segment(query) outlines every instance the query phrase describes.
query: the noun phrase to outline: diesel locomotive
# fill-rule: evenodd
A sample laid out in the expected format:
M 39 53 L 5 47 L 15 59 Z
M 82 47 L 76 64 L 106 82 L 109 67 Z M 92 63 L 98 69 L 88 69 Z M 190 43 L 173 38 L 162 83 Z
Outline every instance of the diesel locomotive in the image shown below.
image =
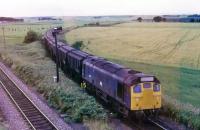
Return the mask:
M 160 82 L 155 76 L 147 74 L 142 73 L 142 72 L 131 69 L 118 64 L 113 63 L 105 59 L 76 49 L 65 43 L 58 41 L 58 54 L 59 64 L 60 68 L 68 75 L 77 79 L 81 84 L 85 86 L 88 91 L 94 94 L 102 99 L 118 112 L 124 115 L 128 115 L 131 113 L 139 111 L 148 112 L 159 110 L 161 107 L 161 87 Z M 44 44 L 49 52 L 53 60 L 56 60 L 56 51 L 54 38 L 52 34 L 52 29 L 45 33 L 43 38 Z

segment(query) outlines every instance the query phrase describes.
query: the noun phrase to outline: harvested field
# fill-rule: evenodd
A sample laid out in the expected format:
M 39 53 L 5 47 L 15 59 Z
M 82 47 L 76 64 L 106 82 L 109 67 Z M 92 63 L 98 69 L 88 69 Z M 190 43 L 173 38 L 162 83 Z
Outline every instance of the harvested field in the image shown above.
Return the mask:
M 125 59 L 123 60 L 132 61 L 161 65 L 192 68 L 195 69 L 200 69 L 200 51 L 199 53 L 200 48 L 199 44 L 200 38 L 200 24 L 180 23 L 136 23 L 127 23 L 109 27 L 88 27 L 82 28 L 72 31 L 66 35 L 66 39 L 73 44 L 76 41 L 83 41 L 85 46 L 84 49 L 86 51 L 91 52 L 103 57 L 110 58 Z

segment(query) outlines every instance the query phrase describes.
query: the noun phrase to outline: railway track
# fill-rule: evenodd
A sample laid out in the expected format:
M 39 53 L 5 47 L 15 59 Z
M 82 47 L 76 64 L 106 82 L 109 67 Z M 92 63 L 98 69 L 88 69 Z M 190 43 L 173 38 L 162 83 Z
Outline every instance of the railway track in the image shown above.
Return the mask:
M 14 103 L 21 114 L 30 127 L 30 129 L 37 130 L 58 130 L 58 129 L 39 109 L 28 97 L 17 85 L 4 71 L 0 69 L 0 84 L 6 92 L 10 98 Z
M 162 130 L 174 130 L 174 128 L 172 128 L 167 124 L 159 119 L 160 118 L 156 119 L 152 118 L 147 118 L 149 122 L 160 128 Z

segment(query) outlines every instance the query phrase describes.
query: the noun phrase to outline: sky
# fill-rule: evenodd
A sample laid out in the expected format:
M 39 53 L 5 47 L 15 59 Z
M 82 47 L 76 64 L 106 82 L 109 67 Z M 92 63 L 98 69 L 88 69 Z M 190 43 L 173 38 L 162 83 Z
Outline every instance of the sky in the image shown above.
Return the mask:
M 0 12 L 0 16 L 22 17 L 25 16 L 89 16 L 110 15 L 152 15 L 175 14 L 200 14 L 200 0 L 1 0 Z

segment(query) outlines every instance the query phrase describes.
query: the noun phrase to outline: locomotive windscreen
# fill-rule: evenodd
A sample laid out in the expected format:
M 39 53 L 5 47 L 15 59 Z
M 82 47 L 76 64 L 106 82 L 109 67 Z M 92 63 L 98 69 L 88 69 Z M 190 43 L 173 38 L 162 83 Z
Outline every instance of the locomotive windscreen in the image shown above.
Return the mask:
M 141 82 L 149 82 L 154 80 L 154 77 L 142 77 L 141 80 Z

